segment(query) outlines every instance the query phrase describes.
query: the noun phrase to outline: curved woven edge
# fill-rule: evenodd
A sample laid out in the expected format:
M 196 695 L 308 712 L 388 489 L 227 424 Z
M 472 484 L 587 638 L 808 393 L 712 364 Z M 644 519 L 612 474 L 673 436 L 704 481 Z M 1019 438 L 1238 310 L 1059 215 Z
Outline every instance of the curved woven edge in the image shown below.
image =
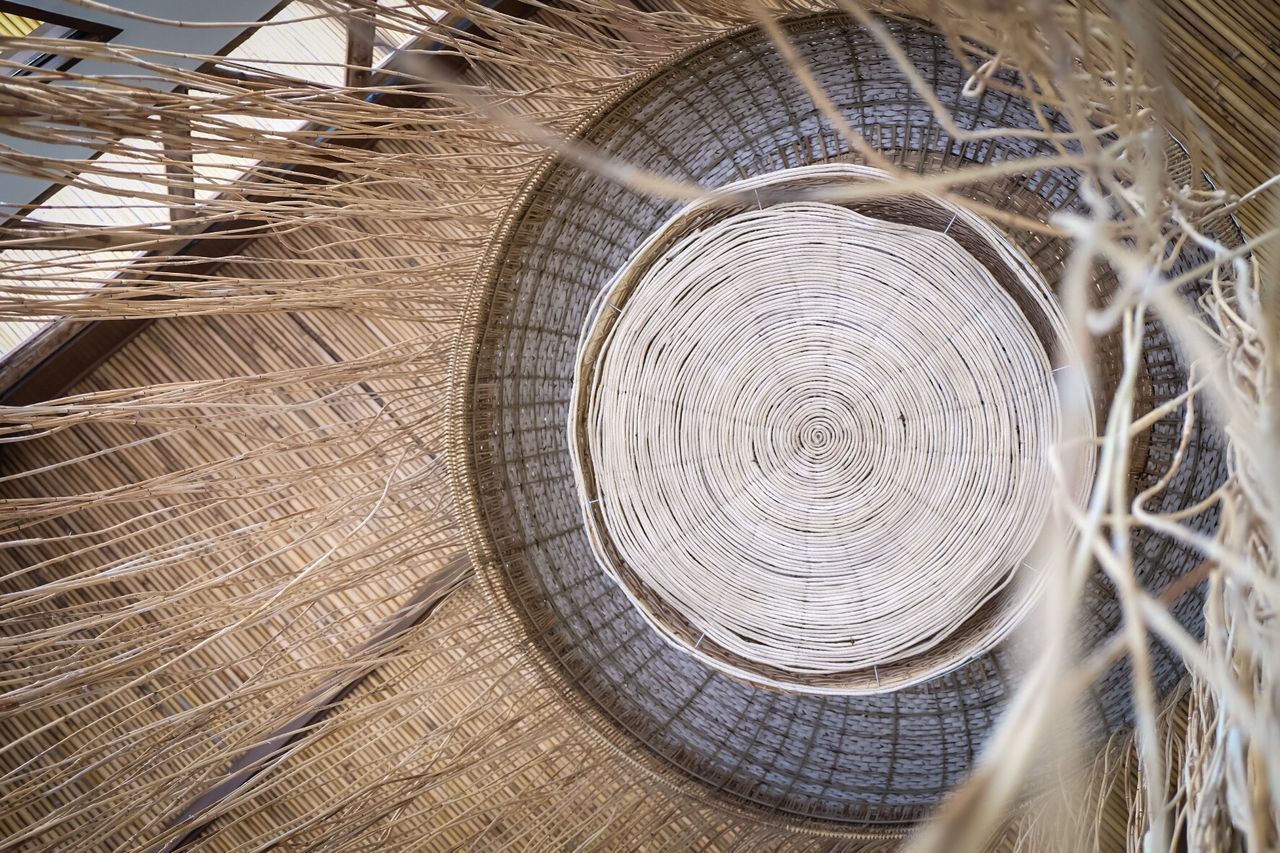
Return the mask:
M 955 669 L 985 653 L 1007 637 L 1034 604 L 1043 586 L 1043 574 L 1019 559 L 1024 571 L 1014 568 L 961 625 L 905 659 L 865 668 L 815 675 L 780 669 L 742 656 L 708 638 L 682 612 L 664 602 L 625 561 L 611 538 L 602 508 L 590 453 L 588 430 L 589 407 L 601 354 L 627 301 L 647 271 L 674 244 L 690 234 L 756 205 L 726 203 L 724 196 L 749 194 L 763 203 L 827 189 L 849 182 L 888 181 L 890 176 L 876 168 L 844 163 L 828 163 L 788 169 L 728 184 L 704 200 L 687 205 L 637 248 L 613 280 L 600 292 L 585 321 L 579 344 L 570 408 L 569 447 L 586 530 L 598 563 L 667 644 L 726 674 L 767 688 L 819 695 L 865 695 L 884 694 L 921 683 Z M 1070 334 L 1056 298 L 1033 263 L 994 226 L 962 206 L 934 196 L 911 195 L 913 211 L 924 205 L 936 210 L 935 230 L 954 232 L 962 249 L 984 256 L 978 262 L 993 269 L 997 282 L 1019 303 L 1051 363 Z M 876 218 L 894 218 L 894 200 L 879 199 L 870 203 L 846 202 L 843 206 Z M 1082 464 L 1074 474 L 1074 497 L 1081 501 L 1092 479 L 1093 455 L 1081 454 Z M 1094 417 L 1091 405 L 1084 422 L 1074 425 L 1071 434 L 1091 434 Z

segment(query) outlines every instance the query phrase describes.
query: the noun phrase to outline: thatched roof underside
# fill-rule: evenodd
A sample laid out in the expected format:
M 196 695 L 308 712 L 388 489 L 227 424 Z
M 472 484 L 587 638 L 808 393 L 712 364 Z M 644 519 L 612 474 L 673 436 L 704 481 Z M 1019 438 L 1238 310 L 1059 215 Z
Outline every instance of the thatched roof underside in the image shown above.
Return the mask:
M 38 476 L 0 483 L 0 498 L 33 498 L 93 494 L 150 482 L 135 501 L 58 506 L 23 535 L 61 540 L 0 551 L 1 594 L 112 565 L 96 582 L 32 603 L 0 625 L 0 637 L 46 632 L 49 645 L 25 650 L 16 665 L 52 672 L 99 666 L 94 686 L 54 707 L 34 700 L 0 708 L 0 743 L 22 740 L 0 759 L 13 784 L 0 817 L 0 836 L 30 847 L 137 849 L 176 837 L 167 828 L 185 804 L 215 786 L 226 765 L 215 761 L 289 720 L 308 691 L 343 674 L 343 663 L 425 582 L 466 555 L 448 518 L 443 416 L 452 328 L 441 313 L 424 322 L 334 311 L 164 319 L 150 325 L 73 390 L 76 394 L 147 385 L 202 382 L 334 365 L 342 388 L 245 384 L 243 398 L 264 404 L 228 429 L 101 420 L 7 447 L 0 462 L 2 474 L 49 467 Z M 289 848 L 326 843 L 341 849 L 408 849 L 431 837 L 431 849 L 478 848 L 703 849 L 747 845 L 752 849 L 828 849 L 832 840 L 754 821 L 662 786 L 604 745 L 529 669 L 477 590 L 466 584 L 390 653 L 298 747 L 200 837 L 209 850 L 252 849 L 278 838 Z M 1269 0 L 1216 4 L 1170 0 L 1161 4 L 1173 73 L 1220 145 L 1233 187 L 1253 187 L 1277 168 L 1269 145 L 1280 122 L 1280 14 Z M 369 236 L 359 244 L 322 222 L 253 241 L 239 277 L 289 278 L 301 257 L 390 272 L 419 263 L 442 230 L 471 241 L 474 256 L 440 261 L 465 272 L 509 199 L 483 188 L 469 198 L 471 216 L 444 222 L 355 217 L 344 224 Z M 139 632 L 172 656 L 172 664 L 140 681 L 128 659 Z M 206 464 L 214 501 L 167 492 L 166 476 Z M 450 151 L 450 140 L 424 127 L 419 141 L 378 142 L 380 151 L 420 155 Z M 397 476 L 418 478 L 389 508 L 380 504 L 386 453 L 404 454 Z M 129 556 L 144 548 L 168 548 L 173 562 L 162 572 L 130 573 Z M 460 305 L 468 277 L 462 272 L 434 280 L 443 304 Z M 259 619 L 264 593 L 289 585 L 291 608 Z M 306 572 L 331 549 L 342 558 L 343 582 Z M 333 523 L 323 532 L 291 527 L 291 514 L 317 524 L 316 506 L 331 506 Z M 76 620 L 113 611 L 125 613 L 118 626 L 77 630 Z M 378 184 L 356 192 L 379 196 L 430 192 L 416 186 Z M 390 346 L 414 350 L 412 374 L 382 353 Z M 538 153 L 501 154 L 517 169 L 533 169 Z M 1261 210 L 1247 208 L 1240 217 L 1246 230 L 1261 222 Z M 270 537 L 245 532 L 264 518 L 275 526 Z M 604 93 L 586 93 L 578 109 L 584 115 Z M 481 67 L 472 80 L 516 71 Z M 246 568 L 228 577 L 222 568 L 231 561 Z M 319 472 L 301 488 L 293 474 Z M 215 528 L 226 537 L 207 545 Z

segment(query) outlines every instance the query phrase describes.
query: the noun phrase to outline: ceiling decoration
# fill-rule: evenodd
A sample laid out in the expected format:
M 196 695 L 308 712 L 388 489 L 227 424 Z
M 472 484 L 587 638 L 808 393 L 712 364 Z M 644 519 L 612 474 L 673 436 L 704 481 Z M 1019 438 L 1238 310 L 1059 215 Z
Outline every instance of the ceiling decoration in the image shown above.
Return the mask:
M 681 211 L 642 246 L 596 299 L 583 332 L 574 379 L 570 443 L 588 533 L 598 560 L 659 632 L 704 663 L 767 686 L 819 693 L 880 693 L 925 681 L 988 649 L 1006 635 L 1029 604 L 1044 568 L 1024 564 L 1046 517 L 1052 485 L 1048 455 L 1062 433 L 1051 358 L 1064 351 L 1065 322 L 1047 285 L 1005 237 L 964 208 L 934 199 L 879 197 L 867 202 L 772 201 L 778 196 L 823 197 L 865 191 L 888 176 L 864 167 L 834 164 L 796 168 L 725 186 L 739 201 L 714 199 Z M 1001 264 L 990 271 L 963 248 L 966 242 Z M 1084 466 L 1073 477 L 1081 491 L 1089 473 Z M 1069 432 L 1089 434 L 1091 416 Z
M 0 847 L 22 849 L 620 850 L 1205 851 L 1270 848 L 1280 832 L 1276 557 L 1275 291 L 1267 277 L 1279 169 L 1260 143 L 1280 120 L 1280 82 L 1270 62 L 1280 23 L 1268 3 L 1154 5 L 1150 15 L 1071 2 L 607 0 L 445 2 L 392 0 L 236 0 L 181 21 L 148 0 L 46 0 L 118 34 L 110 40 L 4 35 L 0 183 L 15 188 L 0 241 L 0 438 Z
M 456 356 L 457 433 L 455 471 L 472 554 L 496 606 L 521 626 L 555 680 L 606 723 L 609 737 L 626 751 L 641 748 L 714 791 L 771 811 L 893 832 L 923 816 L 967 773 L 1017 683 L 1014 649 L 986 642 L 1013 623 L 1025 604 L 988 601 L 950 649 L 945 642 L 896 667 L 890 655 L 878 686 L 875 659 L 839 668 L 835 679 L 804 681 L 807 691 L 781 691 L 750 683 L 786 680 L 776 657 L 761 660 L 699 644 L 703 626 L 656 596 L 635 605 L 646 577 L 615 580 L 601 565 L 602 551 L 613 573 L 622 573 L 620 554 L 604 542 L 606 520 L 592 504 L 593 528 L 587 527 L 575 477 L 586 463 L 575 466 L 567 426 L 584 416 L 573 383 L 594 325 L 609 307 L 610 283 L 650 269 L 648 253 L 680 219 L 680 206 L 627 190 L 573 164 L 549 163 L 527 186 L 499 238 L 468 313 L 468 329 Z M 733 189 L 736 181 L 860 159 L 809 97 L 765 33 L 751 28 L 712 42 L 649 76 L 582 127 L 578 137 L 612 157 L 702 185 Z M 951 140 L 876 38 L 845 16 L 817 16 L 788 23 L 786 35 L 843 118 L 894 163 L 919 172 L 944 171 L 1052 150 L 1047 142 L 1007 137 L 976 143 Z M 974 248 L 957 256 L 981 257 L 989 274 L 1019 256 L 1035 265 L 1019 278 L 1000 272 L 1018 310 L 1005 316 L 1018 334 L 1005 353 L 1037 352 L 1042 362 L 1024 382 L 1051 407 L 1043 382 L 1054 336 L 1063 333 L 1057 309 L 1027 281 L 1059 282 L 1067 248 L 1057 239 L 1023 235 L 1011 246 L 991 226 L 967 214 Z M 966 76 L 941 35 L 916 21 L 892 21 L 888 29 L 965 129 L 1039 126 L 1031 103 L 992 88 L 979 98 L 962 97 Z M 975 196 L 1036 217 L 1080 206 L 1078 175 L 1048 169 L 980 189 Z M 1211 423 L 1197 422 L 1167 500 L 1191 507 L 1226 477 L 1221 436 Z M 1137 398 L 1147 412 L 1178 395 L 1186 368 L 1158 325 L 1150 326 Z M 1127 664 L 1119 662 L 1091 690 L 1089 730 L 1095 738 L 1132 722 Z M 1194 567 L 1200 558 L 1177 541 L 1146 533 L 1135 551 L 1138 577 L 1159 589 Z M 951 223 L 951 210 L 915 200 L 915 213 L 893 198 L 877 200 L 865 213 L 917 229 L 918 239 L 936 241 Z M 1122 614 L 1108 583 L 1097 574 L 1089 582 L 1080 639 L 1087 649 L 1116 631 Z M 1136 492 L 1159 480 L 1180 439 L 1172 432 L 1154 436 L 1130 486 Z M 1175 655 L 1153 648 L 1157 689 L 1170 690 L 1183 672 Z M 1118 381 L 1119 354 L 1100 351 L 1099 399 Z M 1198 595 L 1187 595 L 1175 611 L 1193 632 L 1201 625 Z M 636 391 L 634 357 L 619 366 L 618 393 Z M 1016 520 L 1017 540 L 1007 557 L 1020 560 L 1031 543 Z M 624 451 L 616 464 L 646 469 L 647 464 L 638 451 Z M 990 575 L 966 607 L 979 606 L 1000 578 Z M 1183 270 L 1205 260 L 1195 246 L 1176 261 Z M 838 685 L 833 695 L 805 695 L 821 684 Z M 888 526 L 887 532 L 906 542 L 915 532 Z M 1211 532 L 1216 519 L 1208 513 L 1195 522 Z M 1005 595 L 1016 600 L 1028 588 L 1014 583 Z M 649 570 L 680 569 L 654 557 Z M 604 441 L 604 426 L 585 440 Z M 742 452 L 727 443 L 713 453 Z M 702 361 L 688 370 L 715 370 Z M 629 491 L 620 500 L 647 500 Z M 795 362 L 779 357 L 779 372 Z M 727 212 L 713 204 L 707 217 Z

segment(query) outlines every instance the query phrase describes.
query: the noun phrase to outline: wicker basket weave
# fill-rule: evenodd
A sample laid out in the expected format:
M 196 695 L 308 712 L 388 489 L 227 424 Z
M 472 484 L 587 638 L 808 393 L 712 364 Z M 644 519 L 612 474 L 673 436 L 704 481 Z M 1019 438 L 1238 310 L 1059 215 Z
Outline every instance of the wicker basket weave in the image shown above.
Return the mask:
M 816 693 L 883 693 L 933 678 L 992 648 L 1015 626 L 1039 587 L 1040 571 L 1018 570 L 1044 521 L 1052 474 L 1044 456 L 1062 429 L 1051 360 L 1066 334 L 1065 321 L 1039 272 L 1001 233 L 958 204 L 917 196 L 844 204 L 780 201 L 888 177 L 877 169 L 837 163 L 784 170 L 724 187 L 746 201 L 709 200 L 684 209 L 648 239 L 597 298 L 584 329 L 575 376 L 570 445 L 589 537 L 604 570 L 617 580 L 654 628 L 686 652 L 732 675 L 773 687 Z M 1086 464 L 1074 474 L 1081 496 L 1091 474 Z
M 548 160 L 513 207 L 473 293 L 455 363 L 453 469 L 463 526 L 479 575 L 493 602 L 566 698 L 616 746 L 673 784 L 700 788 L 726 801 L 860 831 L 892 833 L 926 813 L 966 773 L 1009 693 L 1015 651 L 1008 642 L 917 684 L 877 695 L 814 695 L 774 690 L 732 677 L 665 641 L 600 566 L 583 521 L 567 433 L 580 334 L 597 298 L 635 251 L 677 213 L 676 205 L 629 191 L 570 164 Z M 712 187 L 789 168 L 832 162 L 858 162 L 761 33 L 747 29 L 714 41 L 637 82 L 580 128 L 576 135 L 608 156 Z M 935 171 L 1043 152 L 1044 144 L 1016 137 L 963 144 L 948 137 L 875 40 L 842 16 L 815 16 L 791 22 L 787 30 L 803 60 L 849 122 L 891 159 L 909 170 Z M 1040 127 L 1031 105 L 991 88 L 978 98 L 962 98 L 963 74 L 944 38 L 915 22 L 894 21 L 889 27 L 962 127 Z M 1078 204 L 1075 174 L 1047 170 L 970 188 L 975 198 L 1042 219 Z M 1202 418 L 1189 441 L 1186 461 L 1165 493 L 1165 511 L 1192 504 L 1215 489 L 1225 472 L 1221 435 Z M 1135 407 L 1142 412 L 1177 395 L 1185 383 L 1185 362 L 1156 324 L 1149 326 Z M 1120 661 L 1093 686 L 1086 736 L 1118 730 L 1131 722 L 1128 666 Z M 1135 542 L 1135 566 L 1143 584 L 1159 590 L 1200 560 L 1178 543 L 1144 532 Z M 1101 641 L 1120 624 L 1120 608 L 1105 580 L 1096 577 L 1087 584 L 1080 635 L 1086 646 Z M 1173 417 L 1134 453 L 1133 489 L 1143 488 L 1163 475 L 1179 442 L 1179 426 Z M 1042 234 L 1015 234 L 1010 237 L 1052 287 L 1062 273 L 1065 245 Z M 1158 688 L 1169 690 L 1183 671 L 1174 654 L 1157 645 L 1152 656 Z M 1118 374 L 1118 353 L 1103 346 L 1098 351 L 1096 395 L 1108 396 Z M 1201 597 L 1186 595 L 1173 614 L 1194 631 L 1199 630 Z M 1184 269 L 1202 259 L 1191 246 L 1177 264 Z

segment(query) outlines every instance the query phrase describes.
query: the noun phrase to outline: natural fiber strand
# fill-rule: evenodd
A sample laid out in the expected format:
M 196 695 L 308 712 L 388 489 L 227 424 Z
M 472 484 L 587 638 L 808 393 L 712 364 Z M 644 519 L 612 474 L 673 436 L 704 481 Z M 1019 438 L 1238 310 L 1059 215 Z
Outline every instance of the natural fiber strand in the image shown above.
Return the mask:
M 8 845 L 142 849 L 172 841 L 193 827 L 172 825 L 177 807 L 218 783 L 232 760 L 296 713 L 298 700 L 352 663 L 346 656 L 461 544 L 449 483 L 445 410 L 449 351 L 494 228 L 543 157 L 554 150 L 655 196 L 707 204 L 704 187 L 594 155 L 567 135 L 615 91 L 693 46 L 780 13 L 728 4 L 567 3 L 519 21 L 476 4 L 450 2 L 440 22 L 425 5 L 360 2 L 309 2 L 317 26 L 373 14 L 381 28 L 467 59 L 460 78 L 409 52 L 359 90 L 300 78 L 271 61 L 230 62 L 244 78 L 170 68 L 163 53 L 85 42 L 16 39 L 6 46 L 115 62 L 130 75 L 86 82 L 72 69 L 9 77 L 0 94 L 8 134 L 101 149 L 99 158 L 65 163 L 4 150 L 0 169 L 64 184 L 75 191 L 4 234 L 0 313 L 8 321 L 166 317 L 63 399 L 3 410 L 4 578 L 1 586 L 3 835 Z M 925 193 L 1016 233 L 1048 233 L 1071 241 L 1062 286 L 1061 421 L 1093 423 L 1082 387 L 1100 335 L 1119 334 L 1124 367 L 1097 437 L 1065 435 L 1053 505 L 1061 530 L 1045 551 L 1045 589 L 1022 685 L 973 776 L 914 841 L 914 849 L 978 849 L 1008 824 L 1033 766 L 1072 754 L 1058 736 L 1092 666 L 1072 648 L 1074 605 L 1097 561 L 1125 610 L 1117 645 L 1134 666 L 1135 744 L 1115 743 L 1081 777 L 1072 814 L 1104 814 L 1105 789 L 1126 802 L 1134 850 L 1265 848 L 1275 843 L 1280 805 L 1274 628 L 1277 485 L 1275 289 L 1254 257 L 1225 237 L 1226 213 L 1239 214 L 1253 249 L 1275 236 L 1266 198 L 1227 191 L 1264 184 L 1275 167 L 1210 112 L 1208 136 L 1172 90 L 1206 91 L 1222 56 L 1194 34 L 1185 9 L 1158 18 L 1178 48 L 1160 65 L 1140 24 L 1078 6 L 953 3 L 876 10 L 929 18 L 956 48 L 974 98 L 1007 89 L 1068 121 L 1034 136 L 1055 153 L 923 175 L 887 156 L 885 184 L 778 199 L 797 210 Z M 823 849 L 830 823 L 769 822 L 649 773 L 574 713 L 477 589 L 467 588 L 419 627 L 271 770 L 220 805 L 200 843 L 221 850 L 281 844 L 367 850 L 395 846 L 611 849 L 640 838 L 652 848 Z M 1223 514 L 1212 538 L 1158 502 L 1185 458 L 1172 458 L 1161 488 L 1139 496 L 1125 492 L 1134 447 L 1167 416 L 1221 421 L 1230 440 L 1230 479 L 1205 502 Z M 1168 615 L 1172 605 L 1134 583 L 1132 531 L 1151 529 L 1182 540 L 1213 561 L 1203 643 Z M 1043 221 L 968 198 L 966 189 L 1053 168 L 1079 173 L 1088 210 Z M 1157 318 L 1196 363 L 1195 390 L 1156 418 L 1134 405 L 1146 325 Z M 1148 631 L 1175 650 L 1191 671 L 1184 736 L 1150 688 Z M 1006 835 L 1063 844 L 1057 805 L 1034 802 Z M 1213 261 L 1177 278 L 1164 274 L 1183 245 L 1199 245 Z M 1098 459 L 1089 503 L 1072 516 L 1073 478 L 1091 455 Z M 212 263 L 191 241 L 216 225 L 215 242 L 255 238 Z M 1257 88 L 1228 90 L 1267 123 L 1276 108 Z M 1169 130 L 1187 146 L 1189 165 L 1175 174 L 1164 154 Z M 1141 792 L 1115 782 L 1117 754 L 1129 755 Z M 1114 272 L 1114 288 L 1094 289 L 1098 266 Z M 313 64 L 341 81 L 341 60 Z M 1250 13 L 1275 24 L 1273 9 L 1249 3 Z M 988 576 L 973 588 L 979 598 L 1002 581 Z M 1200 306 L 1179 292 L 1205 282 Z M 849 144 L 880 152 L 879 139 Z

